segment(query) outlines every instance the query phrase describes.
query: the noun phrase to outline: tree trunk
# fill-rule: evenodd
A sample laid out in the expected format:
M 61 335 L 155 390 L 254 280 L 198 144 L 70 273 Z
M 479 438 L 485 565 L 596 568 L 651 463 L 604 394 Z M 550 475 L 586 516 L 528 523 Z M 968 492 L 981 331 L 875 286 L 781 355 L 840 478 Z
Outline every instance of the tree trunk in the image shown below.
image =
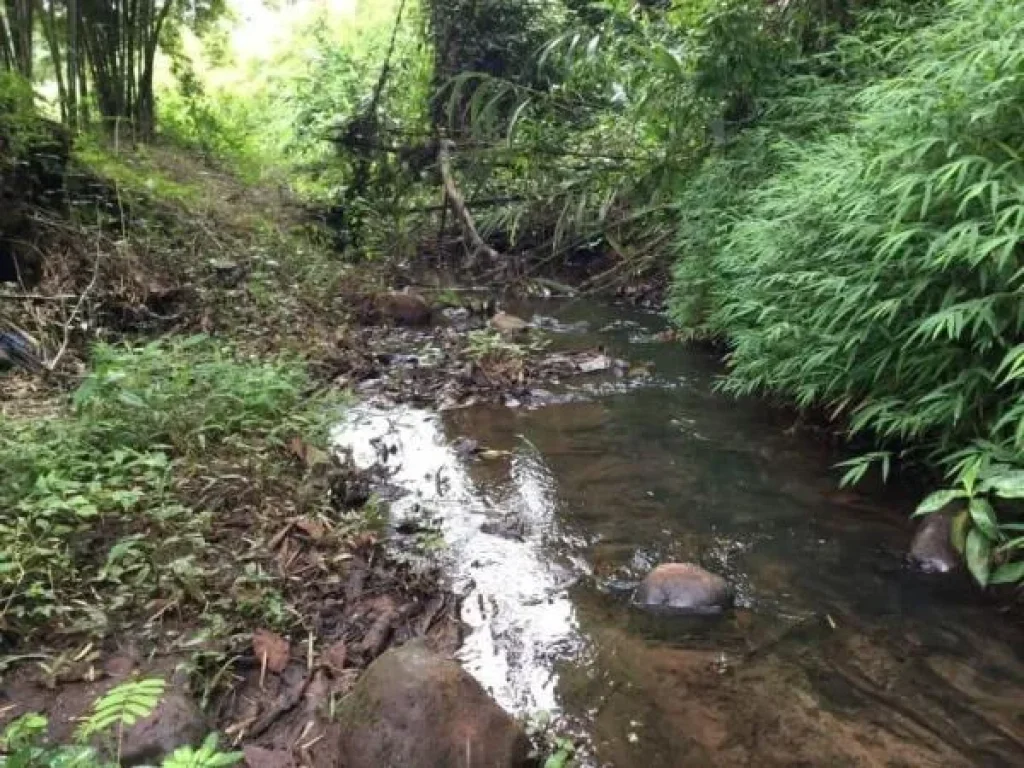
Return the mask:
M 78 108 L 79 101 L 78 96 L 81 91 L 78 87 L 81 71 L 78 40 L 79 18 L 78 0 L 67 0 L 67 39 L 66 72 L 68 117 L 68 126 L 74 132 L 84 121 L 80 122 Z
M 10 55 L 15 69 L 27 79 L 31 79 L 33 68 L 33 0 L 5 0 L 5 15 L 7 23 L 6 36 Z
M 160 36 L 173 4 L 173 0 L 165 0 L 163 5 L 153 21 L 146 19 L 144 29 L 150 35 L 145 39 L 144 50 L 144 58 L 138 81 L 138 93 L 137 118 L 141 134 L 145 141 L 152 138 L 155 131 L 155 100 L 153 82 L 154 77 L 155 61 Z
M 56 20 L 53 0 L 50 0 L 48 10 L 44 5 L 44 0 L 36 0 L 36 12 L 41 20 L 44 36 L 49 48 L 54 67 L 58 93 L 58 98 L 62 123 L 67 127 L 71 125 L 68 106 L 68 99 L 62 60 L 58 40 L 56 34 Z
M 15 68 L 15 56 L 13 48 L 11 33 L 8 24 L 6 13 L 2 7 L 0 7 L 0 65 L 6 70 L 11 70 Z

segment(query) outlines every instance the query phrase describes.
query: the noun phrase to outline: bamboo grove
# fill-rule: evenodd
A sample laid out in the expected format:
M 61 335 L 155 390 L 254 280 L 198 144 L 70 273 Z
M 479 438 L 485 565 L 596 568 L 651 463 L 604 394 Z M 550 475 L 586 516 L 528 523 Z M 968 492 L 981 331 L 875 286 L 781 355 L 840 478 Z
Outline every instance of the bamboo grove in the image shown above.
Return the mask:
M 0 65 L 21 75 L 29 81 L 44 74 L 56 83 L 61 121 L 73 130 L 88 123 L 95 118 L 111 131 L 124 129 L 140 137 L 152 137 L 155 119 L 154 70 L 159 41 L 169 21 L 197 20 L 220 9 L 219 5 L 182 3 L 177 0 L 5 0 L 0 7 Z M 46 67 L 46 73 L 34 71 L 42 65 Z

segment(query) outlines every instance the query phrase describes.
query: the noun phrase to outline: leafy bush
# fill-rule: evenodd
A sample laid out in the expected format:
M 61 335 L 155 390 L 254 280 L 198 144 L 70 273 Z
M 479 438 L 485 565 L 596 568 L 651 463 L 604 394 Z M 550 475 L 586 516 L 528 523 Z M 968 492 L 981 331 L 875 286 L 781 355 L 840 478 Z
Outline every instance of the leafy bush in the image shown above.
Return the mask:
M 94 369 L 75 395 L 70 416 L 30 421 L 0 419 L 0 588 L 0 623 L 27 634 L 46 626 L 101 631 L 110 620 L 110 614 L 159 596 L 190 598 L 203 593 L 199 586 L 205 576 L 201 561 L 211 520 L 209 512 L 189 509 L 175 493 L 178 476 L 210 451 L 258 461 L 270 472 L 273 451 L 296 434 L 324 437 L 331 404 L 311 393 L 304 367 L 288 360 L 242 360 L 234 349 L 199 338 L 134 347 L 99 345 L 94 352 Z
M 1024 18 L 1012 0 L 953 0 L 934 23 L 880 41 L 880 77 L 863 89 L 854 81 L 838 103 L 834 92 L 797 94 L 791 104 L 821 115 L 841 103 L 849 125 L 827 121 L 810 138 L 770 125 L 754 136 L 766 151 L 753 159 L 754 185 L 738 194 L 710 230 L 684 229 L 673 307 L 677 319 L 702 332 L 727 337 L 733 342 L 726 388 L 735 393 L 776 393 L 805 405 L 824 405 L 849 418 L 853 432 L 866 431 L 914 456 L 945 464 L 962 485 L 993 489 L 1009 487 L 992 477 L 1012 475 L 1024 459 L 1024 304 L 1021 300 L 1024 204 Z M 989 565 L 1011 560 L 1020 543 L 1009 538 L 1014 516 L 1004 504 L 1002 524 L 979 503 L 972 504 L 967 536 L 961 537 L 979 581 L 987 581 Z M 718 199 L 728 199 L 729 160 L 707 165 L 695 189 L 714 188 Z M 882 450 L 851 464 L 848 480 L 860 478 L 873 460 L 889 461 L 890 453 Z M 854 37 L 846 49 L 863 49 Z

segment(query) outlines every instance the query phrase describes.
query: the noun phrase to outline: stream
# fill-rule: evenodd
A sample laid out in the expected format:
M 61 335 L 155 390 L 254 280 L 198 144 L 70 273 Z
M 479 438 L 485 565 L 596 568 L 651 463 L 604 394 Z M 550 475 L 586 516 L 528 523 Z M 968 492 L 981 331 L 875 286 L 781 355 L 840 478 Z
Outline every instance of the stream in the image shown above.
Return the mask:
M 738 401 L 713 391 L 721 366 L 708 354 L 654 338 L 665 325 L 659 316 L 586 302 L 546 302 L 513 309 L 546 329 L 555 349 L 605 347 L 611 356 L 653 364 L 650 377 L 587 376 L 564 381 L 541 408 L 480 406 L 441 413 L 368 401 L 350 408 L 334 439 L 365 466 L 386 456 L 393 483 L 409 492 L 391 504 L 391 524 L 410 520 L 443 536 L 442 556 L 461 595 L 468 632 L 459 659 L 502 705 L 516 714 L 551 713 L 559 729 L 580 739 L 583 765 L 654 768 L 684 766 L 1024 766 L 1024 633 L 958 577 L 933 579 L 909 572 L 902 563 L 912 530 L 906 516 L 914 501 L 894 487 L 875 495 L 837 491 L 834 464 L 841 458 L 757 401 Z M 720 617 L 651 616 L 629 605 L 629 587 L 659 562 L 692 561 L 728 578 L 737 590 L 737 607 Z M 474 440 L 491 452 L 475 459 L 456 449 L 459 437 Z

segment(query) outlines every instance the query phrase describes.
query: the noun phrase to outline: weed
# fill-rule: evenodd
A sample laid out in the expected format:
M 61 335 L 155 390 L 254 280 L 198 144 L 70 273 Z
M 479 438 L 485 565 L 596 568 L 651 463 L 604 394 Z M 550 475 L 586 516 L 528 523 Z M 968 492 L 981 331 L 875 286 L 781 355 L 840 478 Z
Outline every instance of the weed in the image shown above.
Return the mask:
M 496 331 L 485 329 L 469 332 L 466 350 L 467 356 L 476 362 L 482 364 L 486 363 L 495 364 L 506 362 L 522 362 L 532 353 L 542 351 L 546 345 L 542 340 L 534 339 L 523 342 L 511 341 Z
M 322 441 L 335 403 L 313 393 L 302 365 L 289 359 L 244 360 L 232 347 L 197 338 L 137 346 L 98 345 L 93 354 L 94 369 L 75 393 L 73 410 L 61 417 L 34 421 L 3 420 L 0 429 L 0 507 L 14 512 L 0 516 L 0 621 L 20 633 L 32 634 L 46 627 L 106 633 L 114 617 L 132 615 L 157 598 L 173 605 L 205 605 L 222 570 L 210 538 L 217 519 L 211 506 L 192 506 L 182 483 L 214 456 L 231 457 L 233 467 L 262 465 L 264 475 L 288 471 L 284 443 L 298 433 Z M 274 591 L 264 589 L 258 602 L 261 615 L 283 623 L 282 601 L 268 598 Z M 248 613 L 256 610 L 243 591 L 224 609 Z
M 0 736 L 0 747 L 6 754 L 0 755 L 0 768 L 114 768 L 119 764 L 124 730 L 151 714 L 157 707 L 165 689 L 163 679 L 143 679 L 122 683 L 94 702 L 92 715 L 86 718 L 77 731 L 75 740 L 71 744 L 52 745 L 46 740 L 47 718 L 37 713 L 29 713 L 9 724 Z M 188 746 L 180 748 L 164 759 L 160 768 L 226 768 L 242 760 L 242 753 L 227 753 L 219 750 L 217 737 L 211 734 L 198 749 Z M 94 745 L 97 738 L 101 741 L 112 741 L 113 761 Z

